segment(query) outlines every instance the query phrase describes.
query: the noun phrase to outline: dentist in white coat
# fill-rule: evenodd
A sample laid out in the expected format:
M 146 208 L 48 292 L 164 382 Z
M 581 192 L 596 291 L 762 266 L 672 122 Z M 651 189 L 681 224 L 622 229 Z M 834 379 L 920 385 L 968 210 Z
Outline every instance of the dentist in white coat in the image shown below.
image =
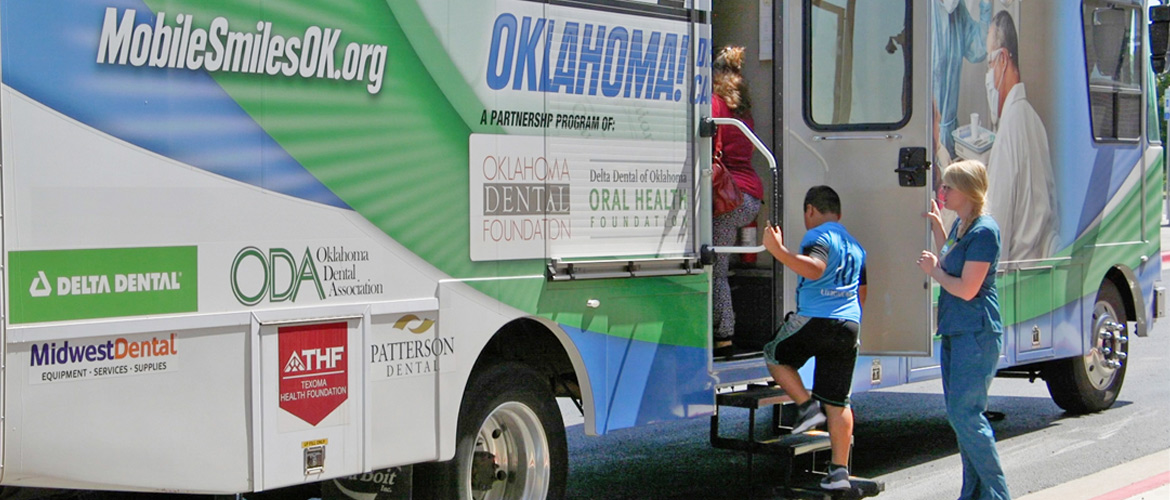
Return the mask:
M 1028 101 L 1024 85 L 1020 79 L 1017 30 L 1008 11 L 1000 11 L 993 17 L 987 38 L 987 52 L 988 70 L 985 81 L 992 124 L 998 123 L 998 131 L 990 153 L 987 168 L 990 181 L 988 207 L 1001 229 L 1001 262 L 1040 259 L 1051 256 L 1056 246 L 1057 206 L 1053 173 L 1046 129 L 1040 118 Z

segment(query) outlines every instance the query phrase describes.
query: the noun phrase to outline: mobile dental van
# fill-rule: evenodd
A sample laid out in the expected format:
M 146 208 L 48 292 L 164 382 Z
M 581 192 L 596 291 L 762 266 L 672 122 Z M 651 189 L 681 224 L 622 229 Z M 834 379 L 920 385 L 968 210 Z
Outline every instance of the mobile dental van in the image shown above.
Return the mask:
M 566 485 L 567 449 L 556 396 L 578 401 L 590 434 L 715 413 L 717 393 L 768 379 L 758 349 L 732 358 L 711 357 L 710 253 L 759 251 L 710 247 L 710 59 L 715 45 L 742 43 L 754 59 L 748 73 L 762 148 L 759 169 L 770 186 L 764 214 L 799 239 L 800 199 L 809 186 L 829 183 L 844 196 L 845 223 L 868 250 L 869 291 L 855 392 L 938 376 L 932 353 L 931 286 L 912 263 L 930 236 L 921 215 L 933 194 L 930 164 L 948 144 L 934 138 L 935 43 L 942 17 L 1005 10 L 1000 1 L 966 2 L 949 12 L 936 2 L 827 0 L 745 3 L 695 0 L 67 1 L 2 0 L 0 6 L 0 132 L 4 300 L 0 484 L 8 486 L 217 493 L 259 491 L 414 464 L 415 497 L 560 498 Z M 1044 378 L 1062 408 L 1092 412 L 1112 405 L 1124 378 L 1128 334 L 1145 334 L 1162 306 L 1158 231 L 1163 175 L 1144 6 L 1138 2 L 1087 0 L 1072 8 L 1017 0 L 1006 7 L 1018 31 L 1018 68 L 1049 147 L 1052 220 L 1042 255 L 1001 261 L 999 287 L 1008 327 L 1001 374 Z M 763 258 L 735 269 L 741 338 L 767 336 L 794 305 L 795 278 Z M 954 116 L 991 115 L 983 94 L 987 55 L 961 60 Z M 985 119 L 955 127 L 956 156 L 987 153 L 992 177 L 1005 123 Z

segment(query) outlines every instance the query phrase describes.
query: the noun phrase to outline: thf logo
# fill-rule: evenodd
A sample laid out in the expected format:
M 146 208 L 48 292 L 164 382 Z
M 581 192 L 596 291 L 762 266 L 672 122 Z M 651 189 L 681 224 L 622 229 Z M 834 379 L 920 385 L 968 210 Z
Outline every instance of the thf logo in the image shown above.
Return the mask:
M 322 349 L 306 349 L 299 353 L 295 352 L 291 353 L 285 365 L 284 374 L 292 374 L 304 372 L 320 372 L 336 369 L 344 358 L 345 346 L 339 346 Z
M 279 387 L 279 404 L 281 408 L 311 425 L 315 426 L 340 407 L 348 398 L 348 324 L 344 322 L 289 326 L 278 328 Z

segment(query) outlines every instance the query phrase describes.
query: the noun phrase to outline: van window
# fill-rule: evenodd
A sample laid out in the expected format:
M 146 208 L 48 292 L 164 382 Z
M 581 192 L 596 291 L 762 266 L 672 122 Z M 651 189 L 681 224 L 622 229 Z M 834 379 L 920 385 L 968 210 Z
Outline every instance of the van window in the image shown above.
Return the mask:
M 1087 76 L 1094 138 L 1098 141 L 1137 141 L 1141 138 L 1142 96 L 1142 35 L 1141 12 L 1134 8 L 1122 6 L 1107 0 L 1088 0 L 1083 3 L 1083 18 Z
M 804 0 L 804 114 L 809 126 L 815 130 L 846 130 L 899 129 L 908 122 L 911 108 L 910 93 L 911 56 L 910 5 L 907 0 Z
M 1147 141 L 1151 143 L 1158 144 L 1162 143 L 1161 132 L 1161 123 L 1163 119 L 1161 115 L 1162 109 L 1158 100 L 1154 73 L 1149 71 L 1146 78 L 1147 98 L 1147 126 L 1146 131 Z

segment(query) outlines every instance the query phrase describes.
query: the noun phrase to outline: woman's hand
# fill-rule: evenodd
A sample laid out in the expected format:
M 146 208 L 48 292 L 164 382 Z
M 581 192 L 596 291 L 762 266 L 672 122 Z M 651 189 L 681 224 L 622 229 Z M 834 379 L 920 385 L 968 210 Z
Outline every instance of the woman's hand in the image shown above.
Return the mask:
M 923 272 L 929 276 L 932 276 L 933 270 L 937 267 L 938 261 L 937 257 L 934 253 L 927 251 L 923 251 L 917 262 L 918 266 L 922 269 Z
M 929 219 L 934 230 L 943 230 L 943 226 L 942 213 L 937 201 L 932 199 L 931 202 L 931 206 L 928 212 L 923 213 L 922 216 Z
M 929 211 L 922 214 L 922 216 L 930 221 L 931 231 L 936 247 L 936 250 L 941 253 L 943 250 L 943 246 L 946 240 L 946 235 L 942 218 L 942 212 L 937 200 L 931 200 L 931 205 Z

